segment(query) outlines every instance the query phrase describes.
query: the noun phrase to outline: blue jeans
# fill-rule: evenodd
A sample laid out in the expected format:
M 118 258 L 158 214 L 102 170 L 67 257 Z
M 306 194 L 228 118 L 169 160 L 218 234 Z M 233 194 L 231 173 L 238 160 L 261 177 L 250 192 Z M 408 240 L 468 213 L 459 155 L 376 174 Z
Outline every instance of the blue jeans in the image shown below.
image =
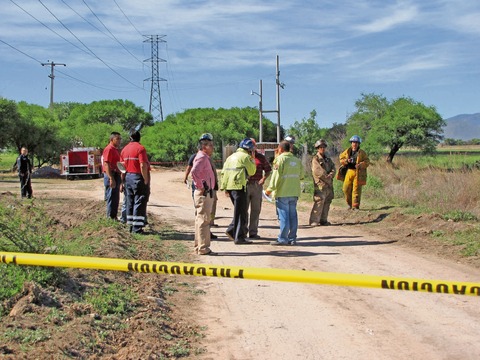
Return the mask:
M 298 222 L 297 209 L 297 205 L 298 197 L 281 197 L 276 199 L 276 206 L 278 210 L 278 214 L 280 222 L 280 233 L 278 237 L 277 241 L 285 244 L 289 242 L 295 241 L 297 237 Z
M 119 189 L 121 181 L 120 173 L 114 172 L 114 178 L 116 183 L 116 187 L 112 189 L 109 184 L 109 178 L 105 173 L 104 176 L 105 197 L 106 205 L 106 216 L 113 219 L 117 219 L 117 215 L 118 211 L 120 195 Z

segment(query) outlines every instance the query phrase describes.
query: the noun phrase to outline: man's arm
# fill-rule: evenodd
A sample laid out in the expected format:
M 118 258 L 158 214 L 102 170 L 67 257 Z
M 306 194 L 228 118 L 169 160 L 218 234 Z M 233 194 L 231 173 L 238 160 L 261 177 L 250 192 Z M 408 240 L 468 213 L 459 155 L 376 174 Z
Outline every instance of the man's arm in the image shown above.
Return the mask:
M 150 182 L 150 178 L 149 167 L 148 163 L 144 162 L 143 162 L 141 163 L 140 164 L 141 171 L 144 181 L 145 185 L 148 185 Z
M 116 184 L 114 175 L 109 162 L 105 162 L 104 160 L 104 168 L 105 172 L 109 178 L 109 185 L 112 189 L 116 187 Z

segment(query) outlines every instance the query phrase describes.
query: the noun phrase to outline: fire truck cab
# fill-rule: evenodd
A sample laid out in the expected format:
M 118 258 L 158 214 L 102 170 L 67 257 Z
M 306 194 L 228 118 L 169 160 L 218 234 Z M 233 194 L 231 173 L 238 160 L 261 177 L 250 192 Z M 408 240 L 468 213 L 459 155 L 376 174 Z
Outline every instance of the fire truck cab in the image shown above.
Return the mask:
M 60 155 L 61 175 L 66 177 L 67 180 L 72 180 L 76 178 L 100 178 L 102 174 L 101 152 L 98 148 L 80 147 L 78 148 L 73 148 L 65 154 Z

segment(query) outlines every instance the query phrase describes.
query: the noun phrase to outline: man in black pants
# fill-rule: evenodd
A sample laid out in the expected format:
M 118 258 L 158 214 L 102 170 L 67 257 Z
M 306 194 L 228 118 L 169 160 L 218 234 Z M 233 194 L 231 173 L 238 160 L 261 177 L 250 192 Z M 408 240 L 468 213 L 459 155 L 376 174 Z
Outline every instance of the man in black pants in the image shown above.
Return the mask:
M 26 198 L 31 198 L 33 193 L 32 189 L 31 180 L 32 169 L 32 165 L 28 156 L 28 150 L 25 146 L 21 148 L 21 153 L 16 161 L 17 165 L 18 175 L 20 179 L 21 189 L 21 197 L 23 198 L 28 197 Z

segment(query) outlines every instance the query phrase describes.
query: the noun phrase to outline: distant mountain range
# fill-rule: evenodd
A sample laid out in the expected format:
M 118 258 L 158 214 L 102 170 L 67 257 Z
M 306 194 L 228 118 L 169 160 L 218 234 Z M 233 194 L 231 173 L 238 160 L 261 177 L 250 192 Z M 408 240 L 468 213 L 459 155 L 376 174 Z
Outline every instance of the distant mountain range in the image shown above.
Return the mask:
M 463 114 L 452 117 L 445 120 L 447 124 L 443 129 L 444 130 L 443 137 L 447 138 L 459 140 L 463 140 L 480 139 L 480 112 L 475 114 Z

